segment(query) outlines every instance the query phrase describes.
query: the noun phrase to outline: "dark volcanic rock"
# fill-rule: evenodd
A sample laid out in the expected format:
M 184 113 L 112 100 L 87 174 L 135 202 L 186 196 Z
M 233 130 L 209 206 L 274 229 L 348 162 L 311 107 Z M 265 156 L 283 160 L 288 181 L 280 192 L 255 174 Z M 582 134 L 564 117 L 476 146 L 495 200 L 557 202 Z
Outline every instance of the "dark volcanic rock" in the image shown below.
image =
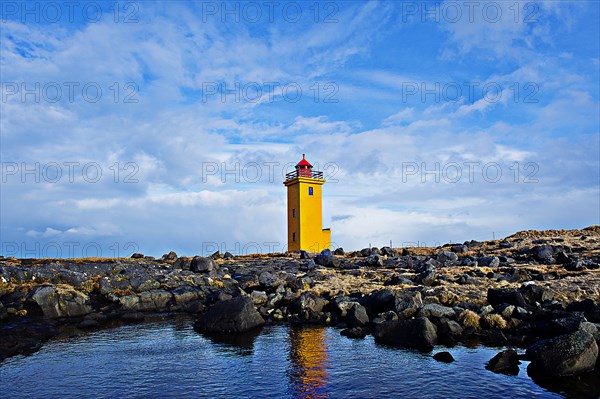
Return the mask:
M 590 298 L 582 300 L 584 301 L 570 303 L 566 310 L 570 311 L 581 311 L 585 313 L 586 319 L 592 322 L 596 323 L 600 323 L 600 303 L 596 303 Z
M 556 262 L 554 256 L 559 252 L 560 252 L 562 247 L 558 247 L 551 245 L 539 245 L 532 248 L 530 252 L 534 259 L 541 263 L 546 264 L 552 264 Z
M 170 253 L 164 254 L 161 258 L 161 260 L 166 261 L 175 261 L 177 258 L 177 254 L 173 251 L 168 252 Z
M 453 344 L 457 342 L 461 337 L 463 333 L 463 329 L 458 322 L 453 320 L 443 319 L 438 323 L 438 337 L 440 341 L 445 344 Z
M 5 319 L 7 318 L 7 314 L 6 310 L 3 305 L 4 304 L 0 303 L 0 321 Z
M 419 308 L 423 306 L 422 297 L 420 292 L 413 293 L 406 293 L 397 297 L 395 300 L 395 309 L 397 314 L 399 318 L 408 318 L 415 314 L 419 309 Z
M 329 249 L 325 249 L 319 254 L 314 258 L 314 262 L 319 265 L 327 267 L 335 267 L 339 266 L 340 262 L 338 258 L 333 255 Z
M 520 363 L 517 352 L 512 349 L 508 349 L 500 352 L 491 359 L 486 366 L 486 370 L 487 369 L 493 372 L 498 373 L 513 375 L 517 375 L 519 371 L 519 365 Z
M 312 320 L 320 318 L 324 307 L 328 304 L 327 300 L 313 293 L 309 292 L 305 292 L 295 301 L 295 307 L 298 313 L 306 320 Z
M 381 255 L 387 256 L 390 257 L 397 257 L 398 255 L 397 251 L 394 249 L 388 246 L 385 246 L 381 248 Z
M 449 352 L 445 351 L 443 352 L 439 352 L 433 355 L 433 359 L 434 359 L 441 362 L 448 363 L 454 362 L 455 360 L 451 354 Z
M 499 258 L 494 256 L 483 256 L 478 258 L 477 259 L 478 265 L 480 266 L 484 266 L 488 267 L 495 268 L 499 266 L 500 262 Z
M 487 298 L 489 303 L 493 305 L 507 304 L 511 304 L 516 306 L 527 307 L 526 303 L 521 293 L 516 290 L 512 289 L 504 288 L 489 288 L 487 294 Z
M 364 262 L 365 265 L 371 267 L 383 267 L 383 260 L 380 255 L 375 254 L 367 257 Z
M 180 257 L 175 260 L 175 261 L 173 265 L 173 269 L 190 270 L 191 263 L 191 259 L 189 258 L 184 257 Z
M 49 286 L 42 286 L 32 291 L 30 299 L 34 302 L 41 308 L 45 317 L 55 318 L 81 316 L 91 313 L 92 309 L 88 302 L 88 297 L 81 293 L 69 290 L 59 289 Z
M 457 253 L 462 253 L 467 252 L 469 251 L 469 247 L 465 245 L 454 245 L 452 246 L 451 247 L 451 251 Z
M 533 284 L 529 284 L 520 288 L 519 291 L 523 297 L 526 302 L 531 305 L 535 305 L 536 302 L 541 303 L 547 300 L 553 300 L 554 296 L 553 291 L 547 288 L 543 287 Z
M 433 269 L 429 271 L 425 271 L 417 276 L 416 281 L 416 282 L 425 286 L 431 286 L 435 281 L 436 277 L 436 273 Z
M 559 336 L 551 339 L 540 341 L 529 346 L 526 352 L 527 356 L 531 361 L 530 367 L 532 373 L 549 377 L 559 377 L 563 376 L 576 375 L 593 370 L 595 366 L 598 356 L 598 346 L 593 336 L 585 331 L 580 330 L 575 332 Z
M 419 316 L 428 318 L 432 318 L 432 317 L 440 319 L 443 318 L 451 318 L 455 317 L 455 313 L 454 309 L 435 303 L 428 303 L 421 308 L 419 312 Z
M 359 304 L 356 304 L 350 308 L 347 312 L 347 322 L 349 326 L 354 327 L 362 327 L 368 325 L 370 321 L 366 311 L 365 307 Z
M 351 328 L 345 329 L 340 332 L 341 335 L 351 338 L 362 339 L 369 333 L 369 329 L 368 328 L 360 327 L 353 327 Z
M 140 253 L 133 253 L 131 256 L 132 259 L 139 259 L 144 258 L 144 255 Z
M 336 248 L 333 253 L 335 255 L 341 256 L 345 255 L 345 252 L 343 248 L 339 247 L 340 248 Z
M 454 252 L 448 251 L 441 251 L 437 254 L 436 259 L 437 261 L 443 263 L 450 261 L 456 261 L 458 260 L 458 256 Z
M 374 337 L 377 342 L 394 346 L 411 347 L 423 350 L 431 350 L 437 342 L 437 336 L 436 327 L 427 318 L 419 317 L 421 318 L 392 321 L 386 321 L 375 326 Z
M 209 272 L 213 270 L 217 269 L 218 266 L 212 258 L 206 257 L 195 256 L 191 261 L 190 270 L 197 273 L 205 272 Z
M 248 331 L 263 325 L 264 321 L 260 314 L 255 309 L 251 299 L 246 297 L 239 297 L 224 301 L 218 302 L 198 318 L 194 325 L 194 330 L 202 332 L 231 332 L 236 333 Z
M 394 291 L 388 290 L 378 290 L 372 292 L 361 300 L 361 304 L 366 308 L 369 315 L 374 315 L 391 310 L 395 310 L 395 302 L 396 296 Z

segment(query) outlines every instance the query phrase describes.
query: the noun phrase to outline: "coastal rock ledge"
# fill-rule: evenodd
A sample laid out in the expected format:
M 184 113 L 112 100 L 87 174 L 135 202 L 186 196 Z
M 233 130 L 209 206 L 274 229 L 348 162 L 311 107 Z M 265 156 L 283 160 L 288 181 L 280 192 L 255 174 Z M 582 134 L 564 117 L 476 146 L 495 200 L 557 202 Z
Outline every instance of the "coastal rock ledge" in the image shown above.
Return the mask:
M 252 330 L 265 324 L 265 322 L 261 315 L 257 312 L 251 299 L 247 297 L 239 297 L 219 302 L 210 307 L 207 312 L 200 315 L 194 325 L 194 329 L 199 332 L 218 333 L 240 333 Z

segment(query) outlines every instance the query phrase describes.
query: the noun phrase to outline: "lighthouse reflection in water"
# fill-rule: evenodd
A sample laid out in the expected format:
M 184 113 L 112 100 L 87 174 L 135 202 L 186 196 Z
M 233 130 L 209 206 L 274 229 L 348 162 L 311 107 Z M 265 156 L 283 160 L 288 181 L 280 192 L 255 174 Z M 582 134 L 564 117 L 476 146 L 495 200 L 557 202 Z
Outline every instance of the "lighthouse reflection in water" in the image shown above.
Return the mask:
M 327 372 L 329 358 L 328 351 L 328 346 L 326 338 L 326 330 L 322 328 L 309 328 L 293 327 L 289 329 L 289 355 L 290 369 L 288 372 L 290 383 L 289 388 L 291 397 L 298 398 L 312 399 L 327 398 L 329 395 L 327 390 L 328 380 L 328 370 Z

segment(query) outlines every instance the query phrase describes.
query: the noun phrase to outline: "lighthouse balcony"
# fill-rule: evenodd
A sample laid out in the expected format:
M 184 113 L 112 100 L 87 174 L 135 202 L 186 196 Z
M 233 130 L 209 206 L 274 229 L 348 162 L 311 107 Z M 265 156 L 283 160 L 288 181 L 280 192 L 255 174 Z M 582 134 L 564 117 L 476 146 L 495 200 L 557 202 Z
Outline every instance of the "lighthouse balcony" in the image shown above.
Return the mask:
M 319 179 L 323 179 L 323 172 L 319 171 L 313 171 L 309 169 L 300 169 L 288 173 L 286 174 L 285 179 L 286 181 L 301 177 L 308 178 Z

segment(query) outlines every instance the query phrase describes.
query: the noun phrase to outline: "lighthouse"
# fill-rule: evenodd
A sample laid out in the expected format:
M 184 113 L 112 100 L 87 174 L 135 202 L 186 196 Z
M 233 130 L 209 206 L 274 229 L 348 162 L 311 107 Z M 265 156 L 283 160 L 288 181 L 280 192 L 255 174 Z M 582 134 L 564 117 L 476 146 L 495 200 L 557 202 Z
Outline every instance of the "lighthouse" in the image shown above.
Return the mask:
M 313 166 L 308 162 L 304 153 L 302 159 L 295 167 L 295 171 L 286 174 L 284 184 L 287 188 L 287 209 L 288 231 L 288 251 L 305 250 L 311 252 L 318 252 L 331 246 L 331 229 L 322 229 L 322 187 L 325 182 L 322 171 L 313 171 Z

